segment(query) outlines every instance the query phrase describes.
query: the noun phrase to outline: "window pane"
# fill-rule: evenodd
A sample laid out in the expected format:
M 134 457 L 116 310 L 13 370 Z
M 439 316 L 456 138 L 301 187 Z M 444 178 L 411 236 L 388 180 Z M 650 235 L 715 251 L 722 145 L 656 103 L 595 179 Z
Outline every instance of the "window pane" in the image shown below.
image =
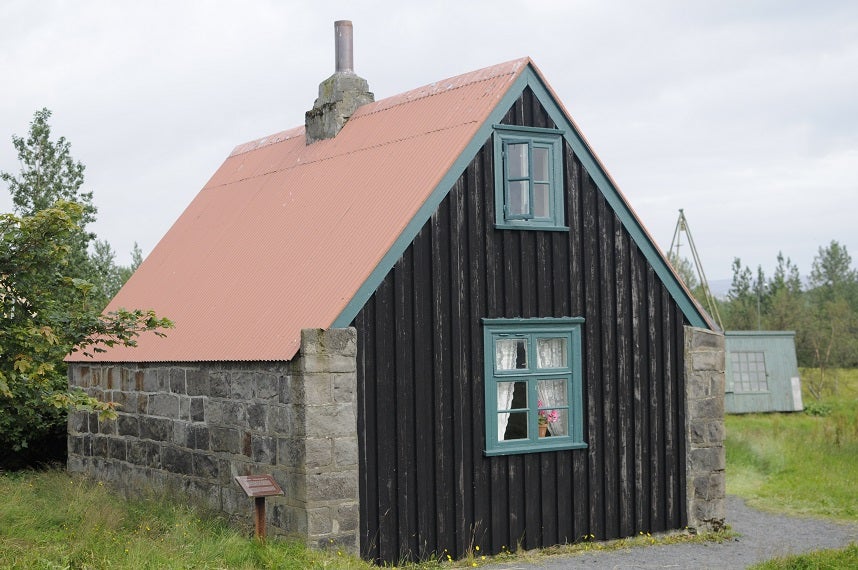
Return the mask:
M 498 410 L 524 409 L 527 408 L 526 387 L 526 382 L 498 382 Z
M 527 150 L 528 146 L 526 143 L 520 143 L 518 144 L 511 144 L 507 146 L 508 164 L 508 178 L 513 179 L 526 178 L 529 176 L 528 167 L 528 154 Z
M 549 190 L 549 185 L 538 183 L 534 185 L 534 217 L 539 218 L 546 218 L 550 217 Z
M 542 147 L 535 147 L 532 152 L 533 154 L 533 179 L 540 181 L 549 181 L 549 149 Z
M 518 181 L 516 182 L 509 182 L 508 188 L 507 207 L 508 214 L 512 216 L 520 216 L 528 214 L 530 210 L 528 183 L 527 181 Z
M 556 436 L 564 436 L 568 435 L 568 409 L 548 409 L 544 411 L 547 417 L 554 418 L 554 421 L 549 421 L 547 424 L 546 437 Z
M 537 383 L 537 391 L 539 399 L 538 406 L 541 409 L 545 408 L 564 407 L 568 406 L 567 389 L 567 383 L 566 379 L 554 379 L 552 380 L 539 380 Z
M 496 354 L 495 358 L 496 362 L 496 370 L 520 370 L 528 368 L 527 357 L 527 343 L 525 339 L 498 339 L 496 342 Z
M 549 368 L 565 368 L 568 366 L 567 359 L 567 340 L 564 336 L 554 338 L 537 338 L 537 367 L 542 369 Z
M 528 439 L 528 433 L 527 412 L 512 412 L 514 413 L 503 414 L 499 414 L 499 416 L 504 415 L 508 416 L 508 419 L 502 437 L 499 438 L 503 440 Z M 499 436 L 501 423 L 499 417 Z

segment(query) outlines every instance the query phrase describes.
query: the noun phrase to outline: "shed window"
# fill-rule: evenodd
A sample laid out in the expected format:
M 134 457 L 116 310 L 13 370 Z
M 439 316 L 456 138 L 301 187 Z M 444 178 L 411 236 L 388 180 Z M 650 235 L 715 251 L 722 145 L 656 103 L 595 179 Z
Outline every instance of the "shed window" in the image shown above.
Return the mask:
M 583 421 L 581 377 L 581 326 L 583 318 L 549 318 L 545 319 L 484 319 L 486 427 L 486 455 L 493 455 L 532 452 L 587 447 L 583 440 Z
M 764 352 L 730 352 L 731 373 L 728 375 L 732 382 L 732 392 L 767 392 L 768 390 L 765 356 Z
M 494 151 L 496 168 L 495 177 L 496 227 L 510 229 L 568 230 L 564 223 L 562 159 L 562 130 L 495 125 Z

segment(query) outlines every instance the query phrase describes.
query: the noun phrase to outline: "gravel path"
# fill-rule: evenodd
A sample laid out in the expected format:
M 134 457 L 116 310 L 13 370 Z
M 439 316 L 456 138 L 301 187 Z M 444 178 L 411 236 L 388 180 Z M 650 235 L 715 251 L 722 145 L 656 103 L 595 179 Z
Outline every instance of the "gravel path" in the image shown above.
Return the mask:
M 858 524 L 841 524 L 813 518 L 796 517 L 766 513 L 750 508 L 739 497 L 727 496 L 727 522 L 741 537 L 723 543 L 683 544 L 633 548 L 606 552 L 591 552 L 546 558 L 535 563 L 510 562 L 486 567 L 500 569 L 543 569 L 592 568 L 617 570 L 642 569 L 739 569 L 780 556 L 822 549 L 843 547 L 858 540 Z

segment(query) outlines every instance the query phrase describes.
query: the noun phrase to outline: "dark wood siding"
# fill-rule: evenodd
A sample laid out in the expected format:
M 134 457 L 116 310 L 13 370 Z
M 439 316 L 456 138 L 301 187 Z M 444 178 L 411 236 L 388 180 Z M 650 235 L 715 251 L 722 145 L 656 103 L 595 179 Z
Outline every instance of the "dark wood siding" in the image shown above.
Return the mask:
M 358 331 L 358 380 L 360 452 L 361 551 L 366 558 L 395 563 L 408 558 L 461 556 L 476 545 L 487 553 L 573 542 L 591 534 L 598 540 L 681 527 L 685 523 L 682 354 L 684 317 L 570 148 L 565 146 L 564 167 L 567 232 L 495 230 L 492 143 L 489 139 L 354 321 Z M 588 449 L 485 458 L 482 318 L 583 316 L 584 432 Z M 527 89 L 505 116 L 504 124 L 554 127 L 535 96 Z

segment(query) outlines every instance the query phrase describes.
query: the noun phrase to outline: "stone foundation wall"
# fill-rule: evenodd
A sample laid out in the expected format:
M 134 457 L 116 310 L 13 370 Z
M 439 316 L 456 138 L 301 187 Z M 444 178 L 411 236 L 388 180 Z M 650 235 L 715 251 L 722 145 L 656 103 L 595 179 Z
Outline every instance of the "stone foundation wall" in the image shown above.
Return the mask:
M 725 430 L 724 420 L 725 380 L 725 344 L 724 335 L 703 329 L 685 327 L 686 421 L 686 437 L 687 447 L 686 466 L 688 527 L 700 530 L 721 530 L 725 523 L 725 471 L 726 461 L 724 444 Z
M 118 402 L 118 420 L 101 422 L 95 414 L 76 412 L 69 415 L 68 470 L 108 481 L 129 495 L 167 488 L 235 517 L 251 520 L 252 502 L 233 479 L 236 475 L 273 474 L 286 495 L 266 499 L 269 531 L 301 537 L 314 547 L 336 546 L 356 553 L 358 549 L 358 458 L 356 416 L 356 335 L 354 329 L 303 330 L 300 353 L 290 362 L 70 364 L 69 384 L 103 400 Z

